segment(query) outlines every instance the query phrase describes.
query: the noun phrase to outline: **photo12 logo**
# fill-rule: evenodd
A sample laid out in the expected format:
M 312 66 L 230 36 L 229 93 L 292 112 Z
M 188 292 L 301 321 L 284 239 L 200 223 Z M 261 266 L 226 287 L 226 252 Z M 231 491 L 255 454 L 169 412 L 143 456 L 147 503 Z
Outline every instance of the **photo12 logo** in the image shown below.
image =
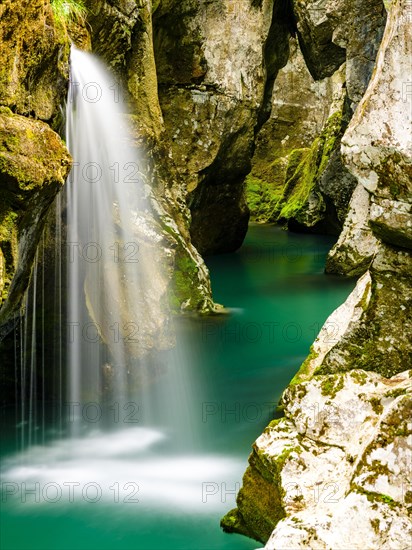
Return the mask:
M 93 481 L 84 483 L 73 481 L 56 482 L 50 481 L 46 483 L 34 482 L 14 482 L 8 481 L 1 483 L 1 502 L 6 503 L 11 501 L 31 504 L 50 503 L 48 504 L 81 502 L 90 503 L 97 503 L 101 501 L 110 501 L 116 503 L 139 503 L 138 495 L 140 488 L 138 483 L 134 482 L 129 482 L 123 483 L 115 482 L 111 485 L 105 486 Z

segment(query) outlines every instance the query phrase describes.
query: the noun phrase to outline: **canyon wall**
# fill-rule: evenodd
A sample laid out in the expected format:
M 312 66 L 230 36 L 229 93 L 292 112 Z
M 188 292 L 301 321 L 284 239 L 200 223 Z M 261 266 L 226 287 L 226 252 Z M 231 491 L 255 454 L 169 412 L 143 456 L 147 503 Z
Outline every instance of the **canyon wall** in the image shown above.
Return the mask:
M 412 262 L 410 237 L 412 190 L 412 98 L 407 86 L 411 65 L 412 39 L 406 1 L 398 0 L 391 3 L 388 20 L 371 81 L 342 139 L 341 154 L 347 168 L 358 181 L 343 232 L 328 259 L 328 270 L 349 274 L 363 274 L 347 301 L 329 317 L 313 345 L 310 354 L 282 396 L 284 418 L 272 422 L 255 444 L 237 501 L 238 507 L 222 519 L 224 530 L 241 532 L 264 542 L 268 550 L 280 548 L 403 548 L 408 546 L 411 535 L 408 517 L 412 500 L 409 482 L 411 471 L 411 428 L 409 415 L 411 387 L 412 348 L 411 344 Z
M 371 75 L 386 19 L 386 12 L 382 0 L 361 1 L 294 1 L 293 12 L 296 24 L 296 39 L 291 39 L 292 53 L 288 64 L 280 73 L 275 85 L 271 118 L 259 133 L 252 171 L 247 180 L 247 195 L 253 218 L 259 221 L 277 222 L 294 230 L 327 233 L 339 235 L 348 212 L 349 202 L 357 182 L 342 160 L 340 149 L 341 140 L 356 107 L 365 92 Z
M 212 298 L 208 272 L 201 255 L 237 250 L 245 236 L 250 210 L 258 221 L 275 221 L 294 229 L 341 234 L 325 265 L 329 273 L 361 277 L 349 299 L 327 320 L 308 357 L 283 396 L 284 419 L 272 422 L 255 444 L 236 509 L 223 518 L 223 527 L 267 542 L 267 548 L 354 548 L 352 532 L 361 531 L 358 548 L 406 547 L 406 515 L 411 502 L 411 491 L 402 483 L 409 473 L 407 408 L 410 389 L 407 371 L 411 366 L 411 226 L 411 116 L 410 65 L 411 52 L 410 7 L 407 0 L 390 1 L 388 20 L 382 0 L 85 0 L 86 16 L 64 22 L 54 16 L 49 0 L 7 0 L 1 3 L 0 163 L 0 337 L 9 333 L 18 318 L 47 213 L 70 168 L 71 158 L 58 133 L 68 81 L 69 40 L 103 57 L 113 74 L 113 91 L 124 104 L 132 130 L 130 139 L 141 159 L 152 214 L 149 223 L 158 245 L 170 310 L 210 314 L 220 310 Z M 337 336 L 333 341 L 329 338 L 331 327 Z
M 1 65 L 0 88 L 0 300 L 0 338 L 10 330 L 14 317 L 18 315 L 23 295 L 28 285 L 35 253 L 45 222 L 46 212 L 64 183 L 70 168 L 71 160 L 65 145 L 55 131 L 61 122 L 61 106 L 66 95 L 69 72 L 69 39 L 65 27 L 55 21 L 50 3 L 46 0 L 24 1 L 3 1 L 0 7 L 0 55 Z

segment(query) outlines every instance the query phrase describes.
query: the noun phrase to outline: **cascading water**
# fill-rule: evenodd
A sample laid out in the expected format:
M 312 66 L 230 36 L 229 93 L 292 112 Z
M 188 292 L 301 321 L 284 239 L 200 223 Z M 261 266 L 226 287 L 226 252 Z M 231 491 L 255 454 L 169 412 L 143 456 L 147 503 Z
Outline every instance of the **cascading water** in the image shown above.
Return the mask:
M 162 303 L 162 276 L 156 263 L 156 235 L 151 229 L 150 194 L 117 93 L 118 89 L 100 62 L 93 56 L 73 47 L 71 54 L 71 73 L 66 115 L 66 141 L 74 163 L 64 190 L 57 200 L 55 285 L 61 300 L 57 299 L 54 308 L 62 325 L 56 340 L 57 396 L 65 405 L 67 433 L 62 430 L 44 446 L 32 445 L 31 428 L 34 412 L 35 342 L 31 342 L 31 363 L 23 362 L 30 374 L 21 378 L 29 383 L 29 400 L 22 399 L 23 415 L 29 418 L 29 445 L 3 465 L 3 477 L 8 480 L 46 484 L 72 482 L 96 485 L 102 499 L 125 498 L 124 502 L 139 502 L 136 492 L 145 504 L 145 514 L 177 505 L 181 510 L 205 510 L 204 501 L 199 496 L 204 476 L 229 480 L 241 472 L 244 464 L 231 458 L 200 453 L 193 436 L 193 415 L 198 428 L 202 423 L 201 401 L 194 400 L 188 356 L 181 348 L 159 353 L 153 351 L 156 340 L 164 334 L 168 316 Z M 36 310 L 37 267 L 33 280 L 33 301 L 30 307 Z M 150 373 L 161 355 L 163 364 L 158 375 Z M 67 400 L 62 395 L 62 381 L 67 378 Z M 33 332 L 26 330 L 27 336 L 35 333 L 35 318 L 32 314 Z M 103 411 L 110 417 L 110 425 L 101 418 Z M 59 261 L 66 258 L 67 273 Z M 60 252 L 61 239 L 65 253 Z
M 229 537 L 220 532 L 219 517 L 233 506 L 250 446 L 272 417 L 273 405 L 307 353 L 313 338 L 313 327 L 342 302 L 350 288 L 324 278 L 323 265 L 330 242 L 324 243 L 321 255 L 312 253 L 319 237 L 288 234 L 269 227 L 252 227 L 249 244 L 236 254 L 209 260 L 215 266 L 217 298 L 237 308 L 231 319 L 186 325 L 193 350 L 178 338 L 176 349 L 162 355 L 164 369 L 153 369 L 149 351 L 167 323 L 161 302 L 165 291 L 156 255 L 156 232 L 151 230 L 150 193 L 120 105 L 118 88 L 95 57 L 72 48 L 71 79 L 67 110 L 67 142 L 75 163 L 64 190 L 57 199 L 54 237 L 44 236 L 48 246 L 39 248 L 25 307 L 26 313 L 15 341 L 15 373 L 21 384 L 21 408 L 15 419 L 20 436 L 18 453 L 13 446 L 3 452 L 0 526 L 6 550 L 131 550 L 254 549 L 257 543 L 237 536 Z M 288 341 L 264 329 L 289 326 L 292 320 L 307 326 L 305 339 Z M 305 247 L 301 260 L 289 264 L 284 251 L 290 243 L 295 251 Z M 59 403 L 50 422 L 44 400 L 49 391 Z M 112 424 L 97 421 L 105 406 L 111 416 Z M 189 435 L 191 429 L 200 434 L 198 441 Z M 54 263 L 48 260 L 54 247 Z
M 66 138 L 74 163 L 66 188 L 67 260 L 67 363 L 69 379 L 69 405 L 73 414 L 92 403 L 99 408 L 91 413 L 99 415 L 101 408 L 113 421 L 121 410 L 132 422 L 138 421 L 144 425 L 173 431 L 174 440 L 190 439 L 190 391 L 186 391 L 190 375 L 176 349 L 161 359 L 156 347 L 169 331 L 169 317 L 162 280 L 162 266 L 154 260 L 157 253 L 156 234 L 152 231 L 153 217 L 151 210 L 150 189 L 146 183 L 137 148 L 132 145 L 132 132 L 120 101 L 119 89 L 100 62 L 93 56 L 73 47 L 71 55 L 71 74 L 67 108 Z M 72 433 L 81 434 L 81 414 L 76 421 L 72 422 Z M 155 391 L 148 392 L 145 387 L 156 379 Z M 159 364 L 164 372 L 158 377 Z
M 128 399 L 128 379 L 132 360 L 142 353 L 140 327 L 141 312 L 148 315 L 144 294 L 154 270 L 152 259 L 146 249 L 143 259 L 136 238 L 144 184 L 136 152 L 127 140 L 126 122 L 116 96 L 116 89 L 103 67 L 90 55 L 72 47 L 71 60 L 71 75 L 67 109 L 67 145 L 75 161 L 67 184 L 68 318 L 68 359 L 70 382 L 70 401 L 74 403 L 94 400 L 99 402 L 103 393 L 108 391 L 115 402 L 123 402 Z M 105 349 L 99 344 L 105 342 Z

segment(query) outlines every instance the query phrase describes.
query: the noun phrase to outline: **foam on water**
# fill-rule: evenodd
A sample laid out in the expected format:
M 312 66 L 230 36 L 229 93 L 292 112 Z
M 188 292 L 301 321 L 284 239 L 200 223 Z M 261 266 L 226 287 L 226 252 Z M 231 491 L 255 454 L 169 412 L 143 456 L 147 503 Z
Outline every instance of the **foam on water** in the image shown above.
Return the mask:
M 21 453 L 4 459 L 1 474 L 3 491 L 9 491 L 9 503 L 21 504 L 22 487 L 37 490 L 39 498 L 29 493 L 24 504 L 34 506 L 51 504 L 63 506 L 74 502 L 81 503 L 100 495 L 98 501 L 102 504 L 112 503 L 116 496 L 120 500 L 139 503 L 141 508 L 161 510 L 171 508 L 187 512 L 210 513 L 211 509 L 225 509 L 234 497 L 231 493 L 236 486 L 245 465 L 242 460 L 216 455 L 186 455 L 162 453 L 161 445 L 167 443 L 165 436 L 160 432 L 143 428 L 131 428 L 108 434 L 97 432 L 86 438 L 58 440 L 47 446 L 34 446 Z M 230 497 L 222 503 L 221 485 L 223 481 Z M 59 493 L 60 498 L 54 501 Z M 12 495 L 14 487 L 17 491 Z

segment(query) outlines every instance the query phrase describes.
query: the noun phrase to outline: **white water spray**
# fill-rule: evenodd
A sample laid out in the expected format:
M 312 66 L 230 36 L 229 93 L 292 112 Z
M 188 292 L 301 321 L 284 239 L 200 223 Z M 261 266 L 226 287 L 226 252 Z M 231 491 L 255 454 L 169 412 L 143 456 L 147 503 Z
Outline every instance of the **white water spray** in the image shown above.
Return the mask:
M 67 328 L 68 334 L 69 398 L 71 402 L 99 401 L 106 392 L 115 400 L 126 400 L 133 360 L 145 353 L 141 320 L 151 318 L 144 292 L 155 275 L 150 252 L 146 248 L 143 255 L 137 236 L 139 230 L 139 213 L 148 206 L 143 201 L 144 183 L 136 148 L 132 147 L 126 119 L 122 112 L 116 86 L 105 69 L 95 57 L 73 47 L 71 55 L 71 75 L 67 109 L 67 145 L 74 159 L 74 164 L 66 187 L 67 205 L 67 246 L 68 276 L 67 289 L 68 311 Z

